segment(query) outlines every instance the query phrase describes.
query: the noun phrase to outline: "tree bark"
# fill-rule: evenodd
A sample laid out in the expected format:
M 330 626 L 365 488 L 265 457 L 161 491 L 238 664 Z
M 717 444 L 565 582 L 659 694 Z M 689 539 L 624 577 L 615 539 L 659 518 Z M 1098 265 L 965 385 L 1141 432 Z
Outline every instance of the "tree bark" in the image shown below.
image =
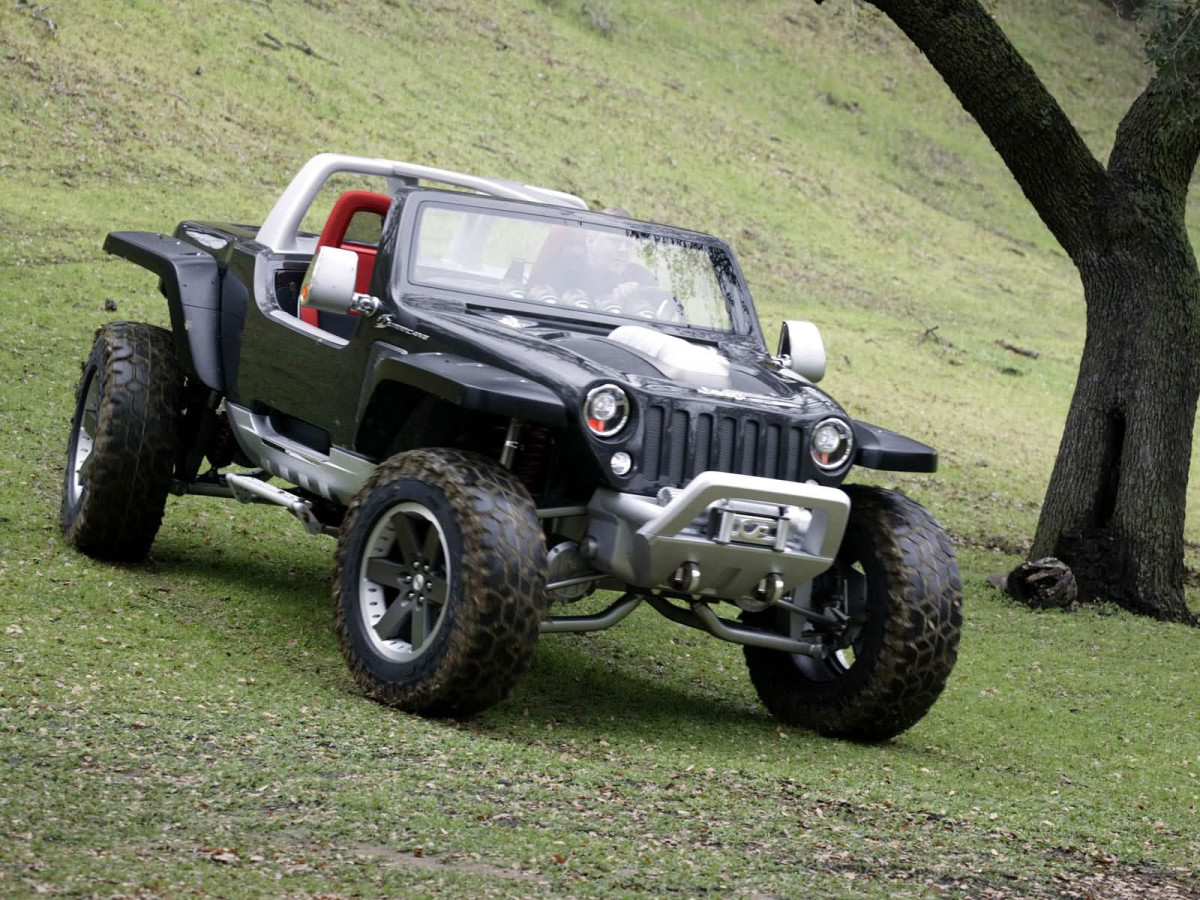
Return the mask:
M 1193 265 L 1190 272 L 1181 260 L 1175 273 L 1150 246 L 1141 258 L 1116 262 L 1105 257 L 1081 269 L 1087 303 L 1088 329 L 1076 387 L 1031 551 L 1031 559 L 1055 555 L 1074 570 L 1083 601 L 1111 601 L 1133 611 L 1165 620 L 1193 622 L 1183 596 L 1183 533 L 1187 481 L 1200 376 L 1197 319 L 1200 314 L 1200 288 Z
M 1105 4 L 1114 10 L 1118 17 L 1123 18 L 1132 18 L 1146 5 L 1146 0 L 1102 0 Z
M 1200 276 L 1184 223 L 1187 189 L 1200 152 L 1200 130 L 1179 92 L 1200 75 L 1200 55 L 1192 50 L 1163 67 L 1121 121 L 1107 171 L 1093 156 L 1053 97 L 978 0 L 867 0 L 887 15 L 923 52 L 1002 157 L 1028 199 L 1079 269 L 1087 308 L 1087 333 L 1076 387 L 1030 556 L 1058 556 L 1074 569 L 1082 600 L 1109 600 L 1138 613 L 1195 624 L 1183 597 L 1183 535 L 1186 491 L 1200 378 Z

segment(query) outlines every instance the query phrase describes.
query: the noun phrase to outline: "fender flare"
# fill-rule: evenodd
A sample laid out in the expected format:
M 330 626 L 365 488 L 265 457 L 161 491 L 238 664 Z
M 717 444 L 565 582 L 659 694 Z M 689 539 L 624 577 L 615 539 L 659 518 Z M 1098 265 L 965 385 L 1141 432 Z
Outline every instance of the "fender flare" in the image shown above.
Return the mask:
M 213 256 L 186 242 L 162 234 L 147 232 L 112 232 L 107 235 L 103 247 L 106 252 L 125 259 L 159 276 L 161 292 L 167 299 L 179 362 L 187 373 L 193 376 L 211 390 L 224 393 L 225 382 L 220 350 L 220 265 Z
M 410 353 L 393 345 L 377 342 L 372 348 L 359 402 L 358 417 L 359 421 L 376 390 L 384 382 L 394 382 L 412 387 L 466 409 L 564 428 L 568 423 L 567 407 L 557 393 L 542 384 L 509 371 L 452 354 L 436 352 Z
M 880 470 L 931 473 L 937 471 L 938 455 L 936 450 L 916 440 L 858 420 L 851 420 L 857 447 L 854 463 L 862 467 Z

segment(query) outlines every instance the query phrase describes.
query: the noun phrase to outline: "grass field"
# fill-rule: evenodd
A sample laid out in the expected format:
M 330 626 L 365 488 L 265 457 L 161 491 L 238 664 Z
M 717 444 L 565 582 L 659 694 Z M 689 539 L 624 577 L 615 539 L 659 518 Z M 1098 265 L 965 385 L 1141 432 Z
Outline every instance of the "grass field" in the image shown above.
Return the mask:
M 261 0 L 208 5 L 131 1 L 0 7 L 0 398 L 0 764 L 0 895 L 293 897 L 558 896 L 1187 897 L 1200 887 L 1200 651 L 1195 631 L 1104 609 L 1038 616 L 1012 606 L 987 586 L 986 575 L 1009 568 L 1032 533 L 1072 388 L 1084 327 L 1078 278 L 993 152 L 916 50 L 862 3 L 722 3 Z M 926 504 L 957 540 L 967 593 L 961 660 L 943 697 L 920 725 L 885 746 L 861 747 L 778 727 L 757 703 L 738 650 L 640 612 L 610 633 L 545 638 L 529 676 L 507 702 L 470 722 L 425 722 L 362 700 L 337 653 L 328 590 L 333 542 L 309 538 L 286 515 L 197 498 L 172 502 L 150 562 L 129 568 L 98 564 L 67 549 L 57 533 L 60 480 L 74 382 L 96 327 L 115 318 L 167 322 L 152 277 L 100 253 L 108 229 L 168 230 L 182 217 L 258 222 L 295 169 L 312 153 L 329 148 L 529 180 L 727 237 L 738 250 L 771 335 L 785 316 L 816 319 L 830 351 L 829 390 L 854 414 L 937 445 L 943 464 L 937 476 L 874 476 Z M 1118 119 L 1146 79 L 1137 33 L 1094 0 L 1011 0 L 989 6 L 1103 158 Z M 1189 566 L 1200 567 L 1200 478 L 1188 493 Z M 1011 355 L 997 340 L 1040 351 L 1037 360 Z

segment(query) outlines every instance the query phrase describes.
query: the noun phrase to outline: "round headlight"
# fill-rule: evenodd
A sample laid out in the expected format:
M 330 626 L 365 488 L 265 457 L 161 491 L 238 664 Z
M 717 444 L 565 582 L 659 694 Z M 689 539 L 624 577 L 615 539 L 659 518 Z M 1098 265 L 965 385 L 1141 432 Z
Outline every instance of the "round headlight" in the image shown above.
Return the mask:
M 853 433 L 851 428 L 843 419 L 831 418 L 821 421 L 813 430 L 810 440 L 810 452 L 818 467 L 825 471 L 833 471 L 839 469 L 849 461 L 853 448 Z
M 617 434 L 629 419 L 630 403 L 625 391 L 615 385 L 609 384 L 599 386 L 589 391 L 583 405 L 583 416 L 589 430 L 597 436 L 606 437 Z

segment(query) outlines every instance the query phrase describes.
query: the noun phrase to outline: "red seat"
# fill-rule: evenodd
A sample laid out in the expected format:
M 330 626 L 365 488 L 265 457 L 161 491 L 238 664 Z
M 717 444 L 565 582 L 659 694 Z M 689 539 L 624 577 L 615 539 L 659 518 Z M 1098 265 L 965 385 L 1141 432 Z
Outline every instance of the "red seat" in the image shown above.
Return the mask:
M 368 293 L 377 253 L 376 246 L 346 239 L 346 234 L 354 215 L 364 212 L 375 214 L 383 218 L 390 207 L 391 199 L 388 195 L 353 189 L 344 193 L 338 198 L 322 231 L 317 244 L 317 250 L 326 245 L 354 251 L 359 256 L 355 290 L 360 293 Z M 320 316 L 329 313 L 319 313 L 315 308 L 300 305 L 299 312 L 301 320 L 320 328 Z

